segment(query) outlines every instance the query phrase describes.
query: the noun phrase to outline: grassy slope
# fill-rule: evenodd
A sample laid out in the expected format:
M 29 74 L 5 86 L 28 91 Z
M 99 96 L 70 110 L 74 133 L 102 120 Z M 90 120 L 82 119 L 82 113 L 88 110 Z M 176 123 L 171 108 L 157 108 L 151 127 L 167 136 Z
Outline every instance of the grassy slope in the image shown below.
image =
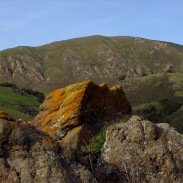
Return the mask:
M 156 74 L 143 77 L 135 78 L 126 80 L 122 82 L 123 86 L 132 105 L 144 104 L 145 103 L 159 101 L 165 99 L 177 99 L 182 100 L 183 94 L 183 74 L 170 73 L 168 74 Z
M 183 110 L 179 110 L 183 103 L 183 74 L 178 74 L 173 73 L 169 74 L 157 74 L 139 78 L 130 79 L 123 82 L 123 86 L 126 93 L 132 105 L 134 113 L 144 116 L 155 122 L 168 122 L 178 130 L 178 131 L 183 132 Z
M 38 47 L 19 47 L 2 51 L 0 53 L 0 63 L 7 64 L 7 57 L 12 56 L 18 58 L 23 56 L 23 61 L 28 62 L 31 60 L 33 66 L 37 62 L 41 63 L 41 73 L 47 78 L 51 78 L 50 86 L 46 87 L 46 84 L 42 86 L 44 91 L 50 91 L 51 84 L 55 83 L 55 87 L 52 87 L 51 90 L 57 86 L 60 86 L 58 82 L 62 82 L 62 86 L 72 82 L 72 81 L 76 82 L 76 78 L 73 77 L 73 71 L 74 73 L 76 68 L 73 64 L 67 65 L 63 65 L 63 54 L 69 50 L 73 51 L 79 56 L 80 62 L 80 67 L 99 65 L 102 65 L 105 60 L 101 61 L 98 57 L 98 52 L 104 50 L 111 50 L 115 56 L 115 53 L 119 54 L 122 58 L 127 60 L 131 63 L 129 67 L 133 67 L 136 64 L 142 64 L 150 68 L 155 73 L 159 73 L 159 67 L 154 64 L 156 61 L 160 61 L 161 64 L 170 62 L 175 65 L 175 71 L 182 73 L 183 71 L 183 46 L 170 43 L 163 42 L 131 37 L 114 37 L 94 36 L 89 37 L 80 38 L 64 41 L 60 41 Z M 8 81 L 10 82 L 14 82 L 21 86 L 27 87 L 25 86 L 31 83 L 23 80 L 18 83 L 20 81 Z
M 163 42 L 144 39 L 131 37 L 114 37 L 94 36 L 89 37 L 80 38 L 57 42 L 36 48 L 37 51 L 43 55 L 47 55 L 52 58 L 52 62 L 45 65 L 46 70 L 52 66 L 56 67 L 59 65 L 62 69 L 62 64 L 57 61 L 62 59 L 63 53 L 66 49 L 70 49 L 76 51 L 87 64 L 101 64 L 97 57 L 97 52 L 104 49 L 108 50 L 112 50 L 118 53 L 128 60 L 132 60 L 138 63 L 146 64 L 150 66 L 156 73 L 158 69 L 154 67 L 154 63 L 156 60 L 160 60 L 166 63 L 168 61 L 173 63 L 176 65 L 176 69 L 183 71 L 183 46 L 170 43 Z M 71 68 L 74 69 L 76 68 Z
M 38 111 L 40 103 L 38 102 L 36 97 L 31 95 L 26 95 L 26 96 L 18 94 L 19 93 L 14 93 L 11 87 L 0 87 L 0 109 L 2 109 L 8 112 L 10 116 L 15 118 L 18 119 L 30 120 L 31 119 L 30 116 L 22 112 L 21 111 L 21 105 L 26 106 L 30 108 Z

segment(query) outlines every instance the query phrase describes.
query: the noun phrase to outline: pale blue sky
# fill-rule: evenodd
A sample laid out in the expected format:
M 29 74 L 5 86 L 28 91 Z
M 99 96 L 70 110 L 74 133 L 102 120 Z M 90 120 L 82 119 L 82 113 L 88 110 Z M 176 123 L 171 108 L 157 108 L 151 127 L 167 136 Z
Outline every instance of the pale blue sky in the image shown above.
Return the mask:
M 178 43 L 183 45 L 183 0 L 28 0 L 0 0 L 0 50 L 12 47 L 24 45 L 31 46 L 37 46 L 56 41 L 79 37 L 94 35 L 115 36 L 137 36 L 152 39 L 163 40 Z

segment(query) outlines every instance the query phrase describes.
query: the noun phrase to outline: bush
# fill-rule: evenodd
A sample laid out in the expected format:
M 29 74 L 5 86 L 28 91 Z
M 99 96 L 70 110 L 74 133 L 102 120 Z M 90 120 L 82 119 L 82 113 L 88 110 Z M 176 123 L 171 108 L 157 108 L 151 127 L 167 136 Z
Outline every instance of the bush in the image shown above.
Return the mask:
M 97 155 L 100 154 L 103 147 L 104 141 L 105 143 L 106 135 L 106 127 L 102 128 L 100 132 L 92 139 L 90 144 L 88 145 L 83 146 L 82 148 L 82 152 L 85 154 L 93 154 Z
M 105 141 L 106 139 L 106 133 L 107 127 L 109 124 L 108 125 L 106 124 L 107 125 L 103 127 L 96 136 L 94 136 L 92 140 L 91 140 L 89 144 L 86 144 L 81 147 L 81 151 L 86 155 L 92 154 L 95 155 L 100 155 L 101 152 Z M 119 117 L 112 121 L 110 121 L 110 124 L 120 123 L 124 123 L 128 121 L 131 117 L 133 115 L 126 115 Z
M 43 102 L 45 97 L 44 98 L 44 94 L 38 91 L 35 91 L 31 89 L 21 88 L 22 89 L 18 88 L 13 88 L 14 93 L 18 93 L 18 94 L 26 96 L 27 95 L 32 95 L 36 97 L 37 97 L 38 102 Z
M 5 82 L 7 83 L 0 83 L 0 86 L 5 87 L 17 88 L 16 84 Z

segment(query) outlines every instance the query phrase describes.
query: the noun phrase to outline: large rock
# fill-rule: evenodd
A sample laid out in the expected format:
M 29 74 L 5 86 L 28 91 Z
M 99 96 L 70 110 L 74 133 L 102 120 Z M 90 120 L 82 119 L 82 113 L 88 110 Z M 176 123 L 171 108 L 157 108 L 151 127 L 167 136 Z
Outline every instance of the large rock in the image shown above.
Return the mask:
M 147 183 L 163 182 L 161 183 L 183 182 L 183 135 L 177 132 L 166 123 L 154 124 L 149 121 L 137 116 L 133 116 L 127 123 L 120 123 L 112 126 L 108 128 L 106 136 L 106 140 L 103 152 L 102 157 L 105 163 L 111 166 L 117 167 L 119 171 L 125 173 L 129 179 L 133 182 L 142 183 L 149 182 Z M 104 172 L 107 173 L 107 170 Z
M 11 122 L 0 118 L 0 182 L 7 183 L 43 183 L 91 183 L 96 182 L 89 171 L 83 166 L 75 162 L 71 162 L 67 160 L 60 155 L 60 148 L 58 144 L 54 142 L 52 138 L 45 134 L 35 129 L 29 125 L 22 123 Z
M 9 115 L 6 111 L 2 110 L 0 110 L 0 119 L 2 119 L 10 121 L 15 121 L 15 119 L 9 116 Z
M 8 113 L 6 111 L 0 110 L 0 118 L 5 119 L 8 117 Z
M 116 86 L 109 89 L 107 84 L 97 85 L 91 81 L 87 81 L 85 82 L 79 83 L 67 86 L 66 88 L 62 88 L 54 91 L 47 96 L 44 102 L 40 107 L 41 111 L 36 117 L 33 123 L 37 128 L 49 134 L 54 138 L 59 141 L 65 152 L 65 154 L 69 155 L 71 150 L 73 152 L 74 149 L 78 149 L 81 142 L 87 142 L 91 135 L 95 134 L 101 127 L 103 121 L 114 119 L 117 115 L 129 113 L 131 110 L 130 104 L 129 104 L 121 87 Z

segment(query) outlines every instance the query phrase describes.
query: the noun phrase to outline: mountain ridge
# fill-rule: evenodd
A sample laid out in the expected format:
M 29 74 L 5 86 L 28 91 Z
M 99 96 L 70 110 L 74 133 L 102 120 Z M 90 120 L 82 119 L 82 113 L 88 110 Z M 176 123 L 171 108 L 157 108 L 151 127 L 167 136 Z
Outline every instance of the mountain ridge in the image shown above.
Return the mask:
M 112 37 L 98 36 L 92 36 L 88 37 L 78 38 L 55 42 L 37 47 L 22 46 L 6 50 L 0 51 L 0 83 L 9 82 L 17 84 L 20 87 L 30 88 L 47 93 L 54 89 L 60 88 L 73 83 L 83 81 L 89 79 L 98 83 L 107 82 L 110 86 L 126 78 L 136 77 L 165 72 L 183 72 L 183 46 L 173 43 L 158 41 L 154 41 L 142 38 L 125 36 L 116 36 Z
M 42 47 L 48 45 L 56 43 L 61 42 L 67 41 L 80 39 L 85 38 L 99 37 L 114 38 L 126 37 L 133 38 L 138 38 L 146 40 L 155 41 L 166 43 L 173 44 L 181 46 L 183 46 L 183 44 L 178 43 L 171 41 L 161 40 L 148 38 L 136 36 L 110 36 L 96 35 L 93 35 L 89 36 L 85 36 L 70 38 L 66 39 L 62 39 L 58 41 L 54 41 L 47 43 L 46 43 L 39 45 L 34 46 L 24 45 L 20 45 L 7 48 L 5 48 L 1 50 L 0 51 L 0 52 L 12 49 L 15 49 L 21 47 L 36 48 Z

